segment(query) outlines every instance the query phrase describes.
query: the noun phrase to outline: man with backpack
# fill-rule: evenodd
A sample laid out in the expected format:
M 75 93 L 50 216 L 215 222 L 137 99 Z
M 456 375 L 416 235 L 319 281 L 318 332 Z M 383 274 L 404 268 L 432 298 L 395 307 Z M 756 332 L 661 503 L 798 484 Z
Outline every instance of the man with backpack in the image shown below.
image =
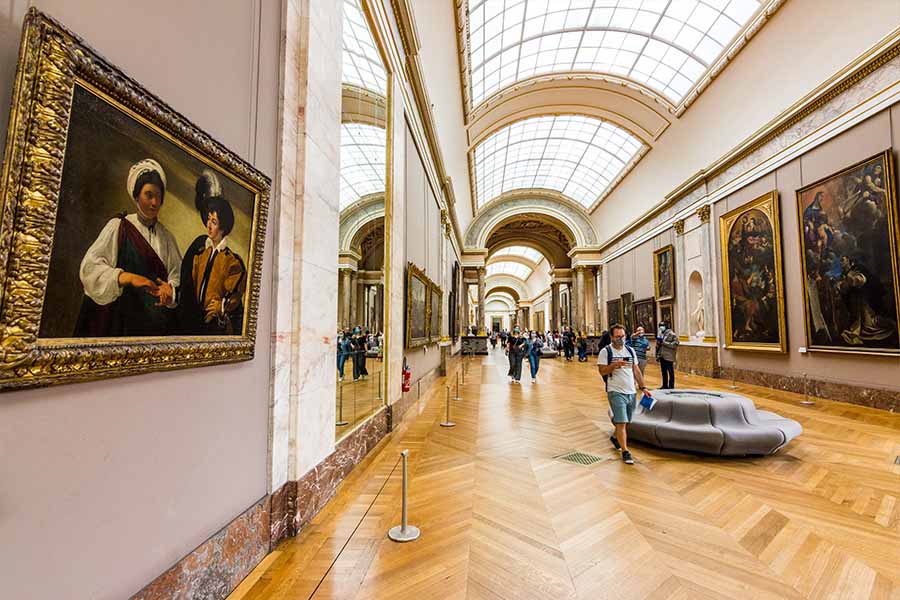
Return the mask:
M 606 383 L 607 397 L 613 415 L 612 419 L 615 429 L 614 436 L 610 436 L 610 440 L 616 448 L 622 451 L 622 458 L 625 464 L 634 464 L 634 460 L 627 446 L 627 424 L 631 422 L 636 403 L 636 393 L 639 388 L 648 398 L 653 396 L 645 386 L 634 349 L 625 345 L 626 334 L 623 325 L 617 324 L 610 327 L 611 344 L 600 350 L 598 358 L 598 369 Z

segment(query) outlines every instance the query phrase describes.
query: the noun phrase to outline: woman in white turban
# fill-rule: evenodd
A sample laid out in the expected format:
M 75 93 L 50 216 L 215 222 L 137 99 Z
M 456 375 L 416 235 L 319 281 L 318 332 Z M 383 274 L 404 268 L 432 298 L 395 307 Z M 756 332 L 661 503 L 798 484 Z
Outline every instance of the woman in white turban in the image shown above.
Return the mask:
M 74 335 L 78 337 L 141 336 L 165 335 L 170 333 L 171 308 L 176 306 L 176 292 L 180 282 L 181 255 L 174 237 L 157 219 L 165 197 L 166 181 L 165 172 L 157 161 L 147 158 L 133 165 L 128 174 L 126 188 L 136 207 L 136 213 L 117 215 L 108 222 L 85 254 L 80 267 L 80 276 L 85 296 Z

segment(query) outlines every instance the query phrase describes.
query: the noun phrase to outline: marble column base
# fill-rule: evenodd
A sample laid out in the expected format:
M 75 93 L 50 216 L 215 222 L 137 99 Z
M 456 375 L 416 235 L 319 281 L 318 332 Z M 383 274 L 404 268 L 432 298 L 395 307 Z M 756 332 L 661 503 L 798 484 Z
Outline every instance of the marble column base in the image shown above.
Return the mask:
M 441 376 L 439 372 L 439 367 L 436 367 L 424 375 L 418 380 L 412 381 L 410 391 L 406 393 L 401 394 L 401 398 L 391 405 L 389 431 L 394 431 L 402 421 L 408 410 L 420 400 L 418 396 L 419 382 L 423 390 L 427 390 L 436 379 Z
M 683 343 L 679 345 L 677 352 L 677 359 L 675 365 L 677 371 L 708 377 L 717 377 L 719 371 L 718 358 L 718 350 L 716 346 L 710 345 L 690 345 Z
M 462 341 L 462 352 L 468 355 L 488 355 L 488 338 L 485 336 L 463 336 Z

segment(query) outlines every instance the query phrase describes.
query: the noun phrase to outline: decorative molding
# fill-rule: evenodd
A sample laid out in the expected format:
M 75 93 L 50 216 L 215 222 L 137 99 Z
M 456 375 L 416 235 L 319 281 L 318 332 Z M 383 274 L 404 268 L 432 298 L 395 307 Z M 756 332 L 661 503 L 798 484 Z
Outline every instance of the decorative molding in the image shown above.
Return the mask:
M 663 232 L 674 219 L 687 217 L 702 204 L 711 204 L 747 184 L 771 172 L 894 103 L 900 98 L 900 77 L 893 73 L 900 71 L 900 26 L 868 50 L 773 119 L 705 169 L 693 175 L 667 195 L 662 201 L 603 243 L 604 262 L 608 262 Z M 853 107 L 841 106 L 834 109 L 842 111 L 838 116 L 828 115 L 815 120 L 818 111 L 854 89 L 858 89 L 860 98 L 853 99 Z M 874 84 L 866 79 L 883 72 L 882 80 Z
M 673 229 L 677 235 L 683 235 L 684 233 L 685 223 L 684 219 L 678 219 L 673 224 Z

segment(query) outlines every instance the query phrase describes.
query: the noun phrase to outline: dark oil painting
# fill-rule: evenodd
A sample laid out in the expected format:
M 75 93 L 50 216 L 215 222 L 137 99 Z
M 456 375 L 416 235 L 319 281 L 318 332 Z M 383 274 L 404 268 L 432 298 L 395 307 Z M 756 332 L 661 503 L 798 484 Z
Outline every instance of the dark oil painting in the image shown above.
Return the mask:
M 778 211 L 778 197 L 776 192 L 771 192 L 722 216 L 720 222 L 722 241 L 726 334 L 726 346 L 735 349 L 786 352 Z
M 645 328 L 645 336 L 655 337 L 657 327 L 656 320 L 656 303 L 653 297 L 633 302 L 634 328 L 641 327 Z
M 40 338 L 129 338 L 140 336 L 241 335 L 246 307 L 256 194 L 221 171 L 204 162 L 114 103 L 83 85 L 74 86 L 58 212 L 40 328 Z
M 802 244 L 802 259 L 807 342 L 811 349 L 900 353 L 897 320 L 896 209 L 891 152 L 889 150 L 797 191 L 797 204 Z
M 671 244 L 654 252 L 654 268 L 656 299 L 661 300 L 674 299 L 675 291 L 674 248 Z
M 677 331 L 676 324 L 674 321 L 674 308 L 672 302 L 666 302 L 664 303 L 659 303 L 660 318 L 660 322 L 664 323 L 669 328 Z
M 617 324 L 622 324 L 623 313 L 622 306 L 622 298 L 607 301 L 607 317 L 608 329 Z

